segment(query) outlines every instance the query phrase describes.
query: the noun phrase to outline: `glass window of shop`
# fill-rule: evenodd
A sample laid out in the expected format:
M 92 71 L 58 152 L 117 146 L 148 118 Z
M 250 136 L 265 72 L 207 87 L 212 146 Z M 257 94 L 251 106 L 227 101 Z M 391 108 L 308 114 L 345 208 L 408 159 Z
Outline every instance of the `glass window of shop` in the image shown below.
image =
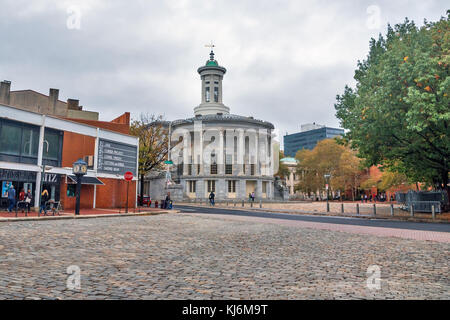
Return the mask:
M 36 164 L 37 160 L 39 137 L 39 127 L 26 124 L 20 122 L 12 121 L 4 119 L 0 119 L 0 161 L 15 162 L 32 164 Z
M 47 165 L 54 166 L 60 166 L 61 162 L 62 150 L 63 134 L 61 131 L 53 130 L 46 128 L 44 136 L 43 157 L 43 163 Z

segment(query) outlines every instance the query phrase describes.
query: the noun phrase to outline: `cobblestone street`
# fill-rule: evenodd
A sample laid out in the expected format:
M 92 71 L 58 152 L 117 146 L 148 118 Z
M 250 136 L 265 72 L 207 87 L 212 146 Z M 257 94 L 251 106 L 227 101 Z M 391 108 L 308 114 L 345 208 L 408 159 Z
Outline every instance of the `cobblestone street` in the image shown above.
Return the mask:
M 241 221 L 186 213 L 141 217 L 102 218 L 94 219 L 5 222 L 0 224 L 0 299 L 220 299 L 432 299 L 450 299 L 449 270 L 448 266 L 450 243 L 444 243 L 321 230 L 269 223 L 254 222 L 251 217 Z M 381 270 L 381 290 L 369 290 L 366 285 L 367 269 L 371 265 L 378 265 Z M 67 269 L 71 264 L 81 268 L 81 291 L 69 290 L 66 285 L 68 276 Z

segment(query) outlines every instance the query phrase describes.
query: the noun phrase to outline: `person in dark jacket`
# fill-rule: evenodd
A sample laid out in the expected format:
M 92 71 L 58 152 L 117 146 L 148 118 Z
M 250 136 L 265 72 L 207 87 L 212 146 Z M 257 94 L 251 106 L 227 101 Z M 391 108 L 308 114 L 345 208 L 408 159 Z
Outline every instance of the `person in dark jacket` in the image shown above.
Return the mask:
M 7 192 L 8 196 L 8 200 L 9 202 L 8 211 L 11 212 L 13 211 L 11 210 L 15 207 L 16 201 L 16 192 L 13 185 L 11 183 L 10 187 Z
M 44 215 L 47 215 L 47 210 L 46 206 L 47 202 L 49 199 L 49 195 L 47 189 L 44 189 L 41 194 L 41 199 L 39 212 L 40 214 L 43 210 L 44 211 Z
M 212 190 L 209 196 L 210 205 L 213 206 L 215 205 L 215 195 L 213 191 Z
M 170 192 L 168 192 L 165 199 L 164 207 L 165 209 L 169 208 L 170 202 L 171 201 L 170 196 Z

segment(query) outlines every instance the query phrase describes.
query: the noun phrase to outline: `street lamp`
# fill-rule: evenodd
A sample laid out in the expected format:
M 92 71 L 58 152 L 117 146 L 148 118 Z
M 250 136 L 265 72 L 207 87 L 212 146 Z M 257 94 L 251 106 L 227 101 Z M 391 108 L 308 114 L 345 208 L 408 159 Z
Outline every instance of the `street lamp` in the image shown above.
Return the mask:
M 77 177 L 76 194 L 76 202 L 75 215 L 79 215 L 80 205 L 81 184 L 81 180 L 83 176 L 87 173 L 87 163 L 81 159 L 80 159 L 73 163 L 73 174 Z
M 326 183 L 327 199 L 327 212 L 331 211 L 330 210 L 329 205 L 329 180 L 331 176 L 331 174 L 325 174 L 324 177 L 326 179 Z

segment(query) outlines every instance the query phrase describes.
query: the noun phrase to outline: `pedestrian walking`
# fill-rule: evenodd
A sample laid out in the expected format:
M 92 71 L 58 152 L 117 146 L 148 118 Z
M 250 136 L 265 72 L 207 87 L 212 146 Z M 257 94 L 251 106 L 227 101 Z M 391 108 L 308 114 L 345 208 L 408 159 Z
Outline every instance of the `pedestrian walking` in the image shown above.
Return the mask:
M 12 212 L 12 210 L 15 206 L 16 202 L 16 192 L 13 185 L 11 183 L 10 187 L 7 192 L 8 200 L 9 201 L 8 212 Z
M 48 189 L 44 189 L 41 194 L 41 198 L 40 205 L 39 213 L 42 213 L 40 212 L 44 211 L 44 215 L 47 215 L 47 207 L 46 209 L 47 202 L 49 199 L 49 194 L 47 190 Z
M 213 191 L 211 191 L 211 194 L 210 192 L 209 197 L 210 205 L 213 206 L 215 205 L 215 195 Z

